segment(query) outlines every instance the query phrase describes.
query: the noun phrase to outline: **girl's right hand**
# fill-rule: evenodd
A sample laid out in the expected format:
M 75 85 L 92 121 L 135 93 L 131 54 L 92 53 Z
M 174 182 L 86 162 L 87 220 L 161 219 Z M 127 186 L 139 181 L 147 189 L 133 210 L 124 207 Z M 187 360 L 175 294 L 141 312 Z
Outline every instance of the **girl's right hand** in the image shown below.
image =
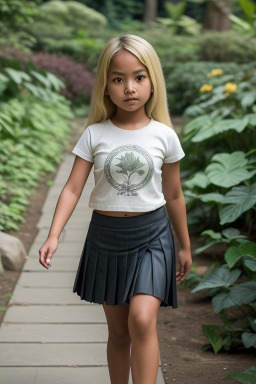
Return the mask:
M 51 260 L 54 253 L 57 249 L 58 245 L 58 238 L 56 237 L 49 237 L 43 245 L 39 250 L 39 261 L 43 267 L 44 266 L 48 270 L 50 265 L 51 267 Z

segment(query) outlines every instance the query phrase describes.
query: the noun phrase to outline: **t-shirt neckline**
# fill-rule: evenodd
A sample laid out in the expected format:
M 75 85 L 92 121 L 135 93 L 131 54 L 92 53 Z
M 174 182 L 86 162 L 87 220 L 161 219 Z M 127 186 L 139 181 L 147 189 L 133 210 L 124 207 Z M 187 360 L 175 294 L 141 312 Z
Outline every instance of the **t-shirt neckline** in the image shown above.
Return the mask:
M 109 119 L 107 121 L 111 127 L 115 129 L 116 131 L 121 132 L 127 134 L 133 134 L 144 131 L 146 129 L 151 125 L 154 120 L 155 119 L 151 118 L 150 122 L 145 126 L 141 128 L 134 130 L 129 130 L 121 128 L 117 126 L 113 123 L 112 122 L 109 117 Z

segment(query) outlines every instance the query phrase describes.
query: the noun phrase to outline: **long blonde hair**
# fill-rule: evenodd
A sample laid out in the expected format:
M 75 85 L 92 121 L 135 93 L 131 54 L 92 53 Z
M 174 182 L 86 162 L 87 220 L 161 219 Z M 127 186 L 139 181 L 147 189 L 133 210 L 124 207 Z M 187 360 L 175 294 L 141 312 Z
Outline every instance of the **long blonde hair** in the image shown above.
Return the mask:
M 109 40 L 103 49 L 99 58 L 97 68 L 95 83 L 91 99 L 89 114 L 86 127 L 92 124 L 105 121 L 114 115 L 116 107 L 109 96 L 105 95 L 105 90 L 107 82 L 107 74 L 111 59 L 116 54 L 121 51 L 126 50 L 135 55 L 147 68 L 153 87 L 153 92 L 150 97 L 145 106 L 145 111 L 148 117 L 152 118 L 171 127 L 172 127 L 170 116 L 168 110 L 167 98 L 165 82 L 160 61 L 157 54 L 151 45 L 147 41 L 140 37 L 133 35 L 125 35 L 120 37 L 116 37 Z

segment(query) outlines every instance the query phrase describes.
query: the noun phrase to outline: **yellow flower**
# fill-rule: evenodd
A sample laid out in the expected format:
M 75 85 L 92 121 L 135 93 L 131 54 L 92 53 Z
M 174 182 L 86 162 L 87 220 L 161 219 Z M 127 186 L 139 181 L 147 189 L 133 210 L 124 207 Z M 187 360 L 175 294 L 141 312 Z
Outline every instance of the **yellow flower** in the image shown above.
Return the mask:
M 207 75 L 208 79 L 209 77 L 213 77 L 216 76 L 221 75 L 223 74 L 223 70 L 221 69 L 214 69 L 209 73 Z
M 201 92 L 208 92 L 212 90 L 213 88 L 213 86 L 208 84 L 205 84 L 201 86 L 200 91 Z
M 229 97 L 228 96 L 231 94 L 229 92 L 225 92 L 225 96 Z
M 237 85 L 233 83 L 226 83 L 225 86 L 225 90 L 229 92 L 233 92 L 237 89 Z

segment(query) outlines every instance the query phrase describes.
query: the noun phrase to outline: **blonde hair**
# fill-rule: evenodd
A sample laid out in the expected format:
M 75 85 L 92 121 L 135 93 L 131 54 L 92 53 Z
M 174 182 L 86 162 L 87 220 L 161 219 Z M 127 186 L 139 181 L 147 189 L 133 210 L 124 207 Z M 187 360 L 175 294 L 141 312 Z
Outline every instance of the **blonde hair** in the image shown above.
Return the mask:
M 140 37 L 133 35 L 124 35 L 124 36 L 113 38 L 108 41 L 100 55 L 98 62 L 95 83 L 91 99 L 89 114 L 86 127 L 92 124 L 105 121 L 114 115 L 116 108 L 115 104 L 111 100 L 109 96 L 105 95 L 105 91 L 107 82 L 107 74 L 111 59 L 116 54 L 121 51 L 126 50 L 132 53 L 140 60 L 142 64 L 146 66 L 153 86 L 153 92 L 150 97 L 145 106 L 145 111 L 147 116 L 167 125 L 172 127 L 170 116 L 168 110 L 167 98 L 165 82 L 160 61 L 157 54 L 151 45 L 147 41 Z

